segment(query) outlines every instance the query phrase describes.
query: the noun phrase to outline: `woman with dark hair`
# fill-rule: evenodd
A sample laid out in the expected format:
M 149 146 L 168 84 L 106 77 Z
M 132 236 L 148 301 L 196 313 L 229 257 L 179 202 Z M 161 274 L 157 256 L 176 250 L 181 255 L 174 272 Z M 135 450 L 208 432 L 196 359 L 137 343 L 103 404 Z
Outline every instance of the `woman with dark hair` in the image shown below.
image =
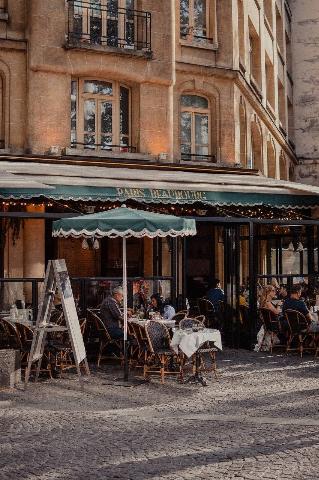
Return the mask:
M 162 317 L 166 320 L 170 320 L 175 314 L 175 310 L 174 308 L 168 301 L 164 302 L 163 298 L 158 294 L 155 294 L 151 295 L 151 301 L 150 310 L 152 310 L 160 313 Z

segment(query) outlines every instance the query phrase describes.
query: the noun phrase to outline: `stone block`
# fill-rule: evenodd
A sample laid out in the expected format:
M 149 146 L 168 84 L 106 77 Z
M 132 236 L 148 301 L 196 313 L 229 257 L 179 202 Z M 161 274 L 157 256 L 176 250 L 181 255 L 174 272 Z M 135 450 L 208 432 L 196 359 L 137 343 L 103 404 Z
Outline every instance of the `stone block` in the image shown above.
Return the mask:
M 21 382 L 21 364 L 20 353 L 18 350 L 8 349 L 0 350 L 0 387 L 7 387 L 12 388 L 19 382 Z

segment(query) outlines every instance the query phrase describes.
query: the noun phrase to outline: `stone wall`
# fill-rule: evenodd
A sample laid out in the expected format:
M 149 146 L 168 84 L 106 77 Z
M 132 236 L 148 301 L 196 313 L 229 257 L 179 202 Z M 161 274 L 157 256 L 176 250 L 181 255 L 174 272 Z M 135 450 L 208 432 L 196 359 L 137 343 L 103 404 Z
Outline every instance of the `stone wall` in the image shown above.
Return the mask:
M 293 43 L 292 47 L 293 61 L 295 125 L 296 153 L 301 162 L 296 168 L 296 180 L 314 185 L 318 185 L 319 168 L 319 32 L 319 2 L 311 0 L 290 0 L 290 6 L 292 10 L 293 18 L 293 22 L 292 26 L 293 32 Z

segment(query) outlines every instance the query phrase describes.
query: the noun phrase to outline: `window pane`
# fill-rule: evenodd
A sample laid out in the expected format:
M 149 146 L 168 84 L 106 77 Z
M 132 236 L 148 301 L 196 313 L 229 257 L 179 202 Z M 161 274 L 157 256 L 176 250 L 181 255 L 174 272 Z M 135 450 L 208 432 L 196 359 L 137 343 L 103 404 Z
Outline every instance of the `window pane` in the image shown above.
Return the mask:
M 195 36 L 204 37 L 206 37 L 207 30 L 206 29 L 206 0 L 194 0 L 194 28 L 195 26 L 194 32 Z
M 96 109 L 96 105 L 94 100 L 86 100 L 84 103 L 84 131 L 87 132 L 95 132 L 95 121 Z
M 73 80 L 75 81 L 71 81 L 71 144 L 76 143 L 76 138 L 77 118 L 77 81 Z
M 126 9 L 128 9 L 133 10 L 134 8 L 134 6 L 135 0 L 126 0 Z
M 105 82 L 99 81 L 85 81 L 84 84 L 84 93 L 89 93 L 107 95 L 111 96 L 113 94 L 112 87 L 112 83 Z
M 83 24 L 82 9 L 82 5 L 81 3 L 76 1 L 74 4 L 73 9 L 73 33 L 74 37 L 78 39 L 81 38 L 82 34 Z M 69 8 L 71 9 L 73 4 L 69 4 Z
M 130 134 L 129 133 L 129 91 L 128 89 L 124 87 L 120 87 L 120 133 L 126 135 Z
M 181 153 L 184 154 L 191 154 L 191 145 L 187 145 L 183 144 L 181 146 Z
M 113 141 L 112 140 L 112 136 L 108 136 L 102 135 L 101 138 L 101 149 L 104 150 L 112 150 L 112 145 Z
M 84 137 L 84 148 L 87 149 L 95 149 L 95 135 L 93 134 L 85 134 Z
M 189 27 L 189 0 L 181 0 L 180 3 L 180 31 L 181 37 L 183 37 L 187 36 Z
M 195 117 L 195 141 L 197 145 L 199 144 L 204 145 L 208 145 L 208 117 L 209 116 L 205 115 L 196 114 Z
M 117 17 L 118 13 L 119 3 L 118 5 L 118 0 L 107 0 L 107 4 L 108 16 L 111 17 Z
M 181 143 L 191 143 L 191 114 L 189 113 L 183 112 L 181 115 Z
M 112 133 L 112 103 L 110 102 L 102 102 L 101 105 L 101 132 L 102 134 L 107 133 Z
M 194 95 L 183 95 L 181 99 L 181 102 L 182 106 L 196 108 L 208 109 L 208 100 L 203 97 L 198 96 Z
M 113 47 L 118 47 L 118 20 L 108 19 L 107 22 L 107 45 Z
M 203 156 L 209 155 L 208 146 L 196 146 L 196 155 L 205 155 Z

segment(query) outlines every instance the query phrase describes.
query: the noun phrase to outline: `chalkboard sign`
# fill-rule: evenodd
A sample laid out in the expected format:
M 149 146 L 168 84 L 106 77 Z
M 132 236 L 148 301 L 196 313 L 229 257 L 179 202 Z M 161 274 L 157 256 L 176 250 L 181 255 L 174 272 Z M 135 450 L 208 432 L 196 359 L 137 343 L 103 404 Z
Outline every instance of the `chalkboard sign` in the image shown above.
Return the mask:
M 69 336 L 72 347 L 73 355 L 79 378 L 81 380 L 81 363 L 83 362 L 86 374 L 90 373 L 86 357 L 86 353 L 81 330 L 75 304 L 70 280 L 66 266 L 65 260 L 50 260 L 47 267 L 45 279 L 41 297 L 36 324 L 25 377 L 25 385 L 28 382 L 33 362 L 38 362 L 36 373 L 36 381 L 38 378 L 42 361 L 47 333 L 68 331 Z M 55 297 L 58 294 L 61 300 L 66 326 L 57 325 L 50 323 L 50 319 Z
M 57 283 L 57 288 L 60 295 L 65 318 L 73 348 L 73 352 L 78 365 L 86 358 L 86 353 L 82 335 L 79 322 L 74 299 L 71 284 L 66 266 L 65 260 L 55 260 L 52 261 L 55 274 L 55 278 Z

